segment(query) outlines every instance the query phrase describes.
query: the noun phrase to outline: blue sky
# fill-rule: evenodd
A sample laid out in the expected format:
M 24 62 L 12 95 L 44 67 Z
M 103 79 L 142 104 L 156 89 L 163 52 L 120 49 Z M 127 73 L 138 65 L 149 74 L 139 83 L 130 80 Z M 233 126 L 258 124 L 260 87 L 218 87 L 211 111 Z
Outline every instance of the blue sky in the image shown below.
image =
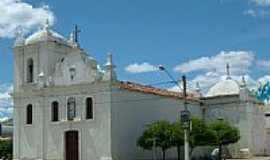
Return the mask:
M 63 35 L 68 36 L 74 25 L 78 24 L 82 31 L 80 35 L 80 41 L 81 45 L 89 54 L 97 59 L 101 64 L 105 63 L 107 52 L 112 52 L 114 57 L 114 61 L 117 66 L 118 79 L 135 81 L 150 84 L 158 82 L 167 81 L 167 76 L 150 68 L 153 65 L 163 64 L 178 79 L 182 74 L 186 74 L 190 81 L 199 81 L 203 78 L 208 81 L 209 77 L 215 83 L 218 77 L 222 76 L 225 69 L 225 63 L 230 62 L 233 73 L 237 78 L 243 74 L 255 81 L 263 77 L 269 78 L 267 76 L 270 70 L 270 58 L 269 54 L 270 48 L 270 0 L 206 0 L 202 1 L 194 0 L 172 0 L 168 1 L 162 0 L 117 0 L 113 1 L 97 0 L 83 0 L 79 1 L 59 0 L 19 0 L 13 9 L 14 14 L 22 15 L 26 12 L 25 21 L 33 21 L 33 26 L 20 21 L 20 27 L 25 25 L 26 30 L 32 32 L 36 30 L 44 21 L 46 14 L 51 18 L 53 13 L 53 20 L 55 18 L 54 29 Z M 8 28 L 5 17 L 11 16 L 11 20 L 7 23 L 17 24 L 16 20 L 11 13 L 0 13 L 0 86 L 10 86 L 12 83 L 12 61 L 13 31 L 7 32 Z M 2 8 L 8 7 L 5 1 L 14 4 L 16 0 L 3 0 L 0 4 Z M 33 7 L 24 11 L 24 7 L 19 8 L 17 5 L 29 6 Z M 44 10 L 43 15 L 37 14 L 37 9 Z M 207 66 L 208 62 L 212 64 L 212 67 Z M 138 67 L 141 67 L 138 74 Z M 148 65 L 142 65 L 143 62 Z M 207 87 L 213 84 L 208 84 Z

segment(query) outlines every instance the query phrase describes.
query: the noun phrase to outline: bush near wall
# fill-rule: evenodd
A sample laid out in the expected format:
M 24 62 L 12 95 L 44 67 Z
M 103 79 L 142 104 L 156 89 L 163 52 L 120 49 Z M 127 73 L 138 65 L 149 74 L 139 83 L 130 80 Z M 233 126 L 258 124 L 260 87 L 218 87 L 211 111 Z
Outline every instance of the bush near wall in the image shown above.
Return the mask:
M 0 159 L 7 160 L 11 160 L 12 158 L 12 147 L 13 149 L 12 144 L 12 139 L 0 139 Z

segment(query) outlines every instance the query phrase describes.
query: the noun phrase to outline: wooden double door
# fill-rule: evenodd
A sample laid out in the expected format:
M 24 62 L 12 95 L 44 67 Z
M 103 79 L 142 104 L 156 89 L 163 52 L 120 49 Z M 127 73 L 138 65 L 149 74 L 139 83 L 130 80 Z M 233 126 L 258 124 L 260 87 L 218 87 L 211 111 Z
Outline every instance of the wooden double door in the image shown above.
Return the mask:
M 65 132 L 65 160 L 79 160 L 79 135 L 78 131 L 69 131 Z

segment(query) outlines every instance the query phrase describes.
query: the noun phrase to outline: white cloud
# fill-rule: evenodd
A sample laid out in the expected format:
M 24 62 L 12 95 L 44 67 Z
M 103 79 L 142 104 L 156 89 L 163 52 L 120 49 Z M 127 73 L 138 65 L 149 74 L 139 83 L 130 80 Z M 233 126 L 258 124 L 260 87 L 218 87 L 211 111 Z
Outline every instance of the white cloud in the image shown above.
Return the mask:
M 230 66 L 231 77 L 235 80 L 241 83 L 243 75 L 244 75 L 247 86 L 252 89 L 256 87 L 256 81 L 252 77 L 248 75 L 250 67 L 255 64 L 255 57 L 253 53 L 249 51 L 229 51 L 227 52 L 223 51 L 218 54 L 211 57 L 203 57 L 186 62 L 179 65 L 174 68 L 174 70 L 183 73 L 187 73 L 197 71 L 199 71 L 194 78 L 190 80 L 189 88 L 193 91 L 196 87 L 196 83 L 199 83 L 203 93 L 207 93 L 208 89 L 221 80 L 226 78 L 226 64 L 229 63 L 231 67 Z
M 204 71 L 204 72 L 213 74 L 214 73 L 220 75 L 227 73 L 225 67 L 227 63 L 229 63 L 231 67 L 231 73 L 235 75 L 238 75 L 247 73 L 249 68 L 252 64 L 254 60 L 254 55 L 252 52 L 248 51 L 231 51 L 225 52 L 227 51 L 223 51 L 218 54 L 214 56 L 210 57 L 202 57 L 194 60 L 190 60 L 190 61 L 179 65 L 174 68 L 174 70 L 179 72 L 186 73 L 196 71 Z
M 3 122 L 8 120 L 10 118 L 8 117 L 1 117 L 0 120 L 0 122 Z
M 249 10 L 246 10 L 242 13 L 245 15 L 252 16 L 253 17 L 257 17 L 257 15 L 256 11 L 252 9 L 247 9 Z
M 205 74 L 198 75 L 193 79 L 191 81 L 192 85 L 193 83 L 192 87 L 193 91 L 195 88 L 195 84 L 198 83 L 199 83 L 200 86 L 203 92 L 205 92 L 212 86 L 220 80 L 221 78 L 220 76 L 215 74 L 211 72 L 209 72 Z
M 131 64 L 129 65 L 125 68 L 126 72 L 133 73 L 140 73 L 153 72 L 158 71 L 158 67 L 155 66 L 146 62 L 140 64 L 138 63 Z
M 53 23 L 55 19 L 53 14 L 50 10 L 48 6 L 44 5 L 40 7 L 34 7 L 30 4 L 22 1 L 23 0 L 0 0 L 0 37 L 6 37 L 11 38 L 15 36 L 16 32 L 20 30 L 25 33 L 26 33 L 37 27 L 41 26 L 46 20 L 47 19 L 52 23 Z
M 270 60 L 257 60 L 256 63 L 257 66 L 267 68 L 265 69 L 270 69 Z
M 262 77 L 257 80 L 259 82 L 263 84 L 267 82 L 270 82 L 270 75 L 266 75 Z
M 249 75 L 248 74 L 244 75 L 244 76 L 246 84 L 249 89 L 253 89 L 256 88 L 257 82 L 257 80 L 256 80 L 252 77 Z M 240 83 L 242 82 L 243 76 L 236 76 L 234 77 L 233 75 L 233 79 L 234 79 Z
M 262 18 L 268 16 L 270 13 L 269 11 L 262 9 L 257 10 L 251 9 L 247 9 L 249 10 L 245 10 L 243 13 L 244 15 L 249 16 L 256 18 L 258 17 Z
M 270 6 L 270 0 L 249 0 L 249 1 L 254 3 L 260 6 Z
M 202 93 L 207 93 L 210 88 L 220 81 L 225 79 L 227 77 L 223 75 L 217 75 L 210 72 L 209 72 L 205 74 L 198 75 L 193 79 L 192 79 L 190 83 L 191 83 L 190 88 L 191 90 L 195 90 L 196 86 L 196 83 L 199 83 Z M 251 76 L 246 74 L 247 75 L 239 75 L 231 76 L 233 80 L 237 81 L 239 85 L 240 83 L 241 85 L 243 77 L 245 78 L 245 80 L 246 84 L 249 89 L 255 89 L 257 84 L 257 81 L 252 78 Z
M 206 72 L 208 73 L 199 74 L 192 79 L 188 80 L 187 89 L 189 91 L 195 91 L 196 88 L 197 90 L 197 85 L 195 84 L 199 83 L 199 86 L 202 92 L 203 93 L 207 93 L 208 89 L 218 82 L 220 80 L 225 78 L 226 77 L 215 73 L 210 72 Z M 176 92 L 180 91 L 179 87 L 178 86 L 174 86 L 168 89 L 168 90 L 172 91 L 176 91 Z
M 5 114 L 9 114 L 13 113 L 13 109 L 12 106 L 8 106 L 10 107 L 2 107 L 0 108 L 0 112 L 4 114 L 7 113 Z
M 180 89 L 178 85 L 177 87 L 176 85 L 172 87 L 167 89 L 167 90 L 175 92 L 181 92 L 182 91 L 181 87 Z
M 13 90 L 13 87 L 9 85 L 5 85 L 1 84 L 0 87 L 0 122 L 3 118 L 5 120 L 6 118 L 4 117 L 8 117 L 11 116 L 11 115 L 13 111 L 13 102 L 11 97 L 10 94 Z
M 12 92 L 13 88 L 13 86 L 7 85 L 2 85 L 4 84 L 0 85 L 0 108 L 5 107 L 10 107 L 12 104 L 12 100 L 10 94 Z

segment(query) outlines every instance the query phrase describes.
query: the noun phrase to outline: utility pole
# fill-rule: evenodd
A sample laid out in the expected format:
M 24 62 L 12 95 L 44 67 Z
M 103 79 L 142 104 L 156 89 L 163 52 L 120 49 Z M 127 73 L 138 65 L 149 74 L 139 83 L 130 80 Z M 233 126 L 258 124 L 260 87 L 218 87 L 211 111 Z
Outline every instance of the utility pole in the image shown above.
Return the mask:
M 183 92 L 184 108 L 185 109 L 180 112 L 181 123 L 184 130 L 184 146 L 185 152 L 184 150 L 185 155 L 185 159 L 183 160 L 190 160 L 189 151 L 189 137 L 191 122 L 191 115 L 187 107 L 187 91 L 186 93 L 187 88 L 186 81 L 186 77 L 184 76 L 182 76 Z M 164 66 L 160 65 L 158 66 L 159 70 L 164 71 L 173 82 L 181 89 L 181 87 L 178 82 L 169 72 Z
M 186 97 L 187 99 L 186 86 L 186 77 L 184 76 L 182 77 L 183 87 L 183 92 L 184 104 L 184 108 L 186 108 L 182 111 L 181 112 L 181 120 L 183 125 L 184 131 L 184 146 L 185 156 L 185 160 L 189 160 L 190 159 L 189 156 L 189 140 L 190 124 L 190 113 L 187 108 L 187 104 Z

